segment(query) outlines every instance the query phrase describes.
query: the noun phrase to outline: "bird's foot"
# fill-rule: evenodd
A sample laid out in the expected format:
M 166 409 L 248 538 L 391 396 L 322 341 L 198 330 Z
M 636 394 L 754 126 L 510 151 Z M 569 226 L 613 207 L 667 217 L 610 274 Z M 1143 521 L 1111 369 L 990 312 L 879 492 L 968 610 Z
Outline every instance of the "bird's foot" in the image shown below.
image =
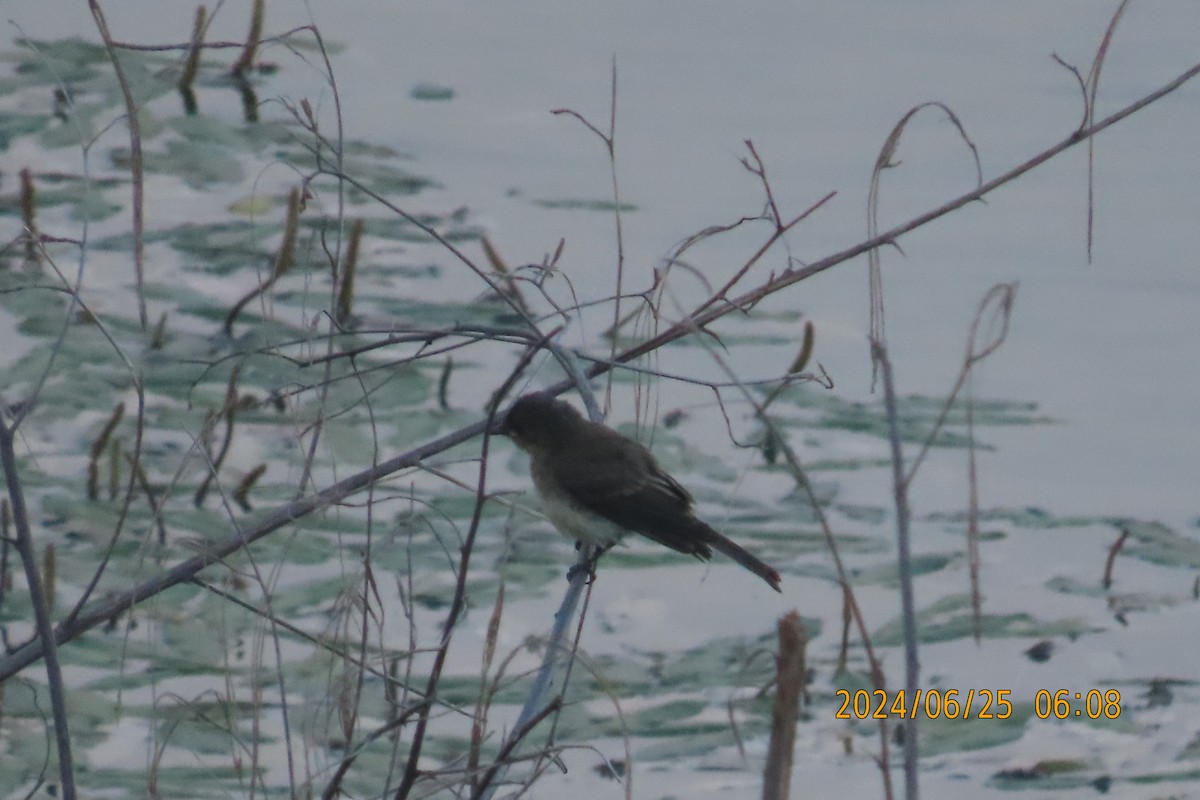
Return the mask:
M 586 558 L 571 566 L 567 573 L 568 582 L 572 581 L 581 574 L 586 573 L 587 577 L 586 583 L 590 584 L 596 579 L 596 568 L 600 557 L 610 549 L 614 543 L 610 543 L 605 545 L 592 547 Z M 582 549 L 582 542 L 577 542 L 576 550 Z
M 595 580 L 596 574 L 595 568 L 596 564 L 594 559 L 590 559 L 586 561 L 576 563 L 569 568 L 566 574 L 568 582 L 573 582 L 580 574 L 586 574 L 586 583 L 590 584 Z

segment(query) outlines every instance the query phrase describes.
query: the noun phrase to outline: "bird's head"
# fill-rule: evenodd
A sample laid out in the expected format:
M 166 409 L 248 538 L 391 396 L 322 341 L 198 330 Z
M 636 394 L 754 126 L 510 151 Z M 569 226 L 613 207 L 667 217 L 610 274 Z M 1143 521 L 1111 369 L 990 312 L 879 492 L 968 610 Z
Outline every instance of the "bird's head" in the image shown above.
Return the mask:
M 509 410 L 500 429 L 501 433 L 510 437 L 518 446 L 527 451 L 553 449 L 568 441 L 579 426 L 581 419 L 579 412 L 572 406 L 544 392 L 534 392 L 523 396 L 516 401 Z

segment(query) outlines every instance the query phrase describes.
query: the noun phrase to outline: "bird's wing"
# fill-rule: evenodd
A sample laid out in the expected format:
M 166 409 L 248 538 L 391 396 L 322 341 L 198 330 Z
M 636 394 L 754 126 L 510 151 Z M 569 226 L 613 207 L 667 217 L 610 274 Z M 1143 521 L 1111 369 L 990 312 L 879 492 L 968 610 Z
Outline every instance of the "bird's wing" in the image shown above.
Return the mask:
M 714 547 L 760 577 L 777 591 L 781 591 L 779 572 L 694 516 L 691 511 L 692 498 L 685 488 L 659 467 L 650 451 L 641 446 L 629 447 L 606 436 L 589 438 L 571 451 L 571 460 L 555 464 L 556 486 L 573 504 L 674 550 L 704 559 L 710 559 Z M 588 457 L 578 458 L 581 451 Z
M 706 527 L 690 513 L 692 498 L 685 488 L 658 466 L 652 454 L 644 448 L 609 449 L 597 442 L 597 447 L 606 451 L 593 453 L 595 461 L 607 464 L 620 463 L 622 468 L 593 470 L 579 464 L 575 469 L 557 471 L 560 487 L 574 503 L 629 530 L 639 533 L 674 550 L 706 558 L 712 554 L 705 542 Z

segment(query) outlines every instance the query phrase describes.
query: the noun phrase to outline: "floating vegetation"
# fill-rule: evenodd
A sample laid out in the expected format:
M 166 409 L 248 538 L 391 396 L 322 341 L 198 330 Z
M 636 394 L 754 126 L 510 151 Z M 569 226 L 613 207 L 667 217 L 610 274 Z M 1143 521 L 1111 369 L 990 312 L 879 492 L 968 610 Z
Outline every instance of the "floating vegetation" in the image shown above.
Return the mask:
M 205 45 L 206 11 L 198 8 L 186 49 L 118 51 L 127 85 L 117 80 L 108 48 L 78 40 L 22 42 L 0 101 L 0 140 L 57 156 L 90 148 L 89 173 L 49 172 L 30 162 L 0 203 L 14 246 L 2 255 L 0 311 L 17 332 L 4 362 L 3 403 L 9 417 L 21 416 L 19 466 L 35 525 L 44 597 L 65 633 L 58 653 L 70 673 L 71 736 L 88 758 L 89 791 L 179 797 L 326 792 L 335 778 L 360 796 L 375 796 L 407 754 L 415 717 L 427 714 L 429 734 L 416 775 L 500 756 L 499 718 L 522 702 L 534 641 L 511 640 L 500 616 L 543 609 L 547 587 L 558 587 L 575 550 L 490 476 L 527 468 L 496 442 L 481 486 L 478 437 L 427 452 L 419 448 L 477 423 L 483 400 L 531 340 L 521 318 L 547 312 L 540 290 L 566 243 L 539 265 L 510 267 L 468 212 L 421 209 L 422 193 L 439 185 L 393 147 L 360 141 L 335 142 L 309 100 L 273 102 L 275 65 L 263 62 L 263 4 L 258 2 L 237 60 Z M 795 373 L 820 366 L 815 325 L 791 309 L 763 314 L 719 334 L 725 347 L 780 345 L 787 379 L 749 389 L 773 423 L 737 443 L 762 450 L 743 464 L 692 443 L 700 413 L 667 409 L 654 446 L 665 464 L 692 487 L 700 512 L 785 572 L 785 585 L 827 592 L 836 611 L 804 619 L 816 703 L 801 724 L 823 729 L 831 685 L 869 682 L 866 659 L 850 645 L 836 655 L 844 587 L 827 554 L 835 543 L 851 583 L 878 605 L 898 584 L 890 504 L 846 489 L 846 484 L 889 470 L 884 407 L 794 382 Z M 1034 536 L 1071 538 L 1066 551 L 1093 558 L 1095 581 L 1065 558 L 1062 572 L 977 610 L 965 586 L 962 533 L 973 517 L 960 507 L 924 512 L 912 572 L 920 588 L 919 639 L 941 649 L 995 647 L 1023 666 L 1054 667 L 1070 644 L 1195 600 L 1200 553 L 1193 534 L 1156 523 L 999 505 L 982 511 L 984 550 Z M 580 664 L 556 728 L 562 741 L 628 736 L 638 761 L 716 760 L 769 730 L 770 704 L 761 691 L 774 675 L 770 627 L 737 619 L 730 630 L 678 644 L 653 623 L 657 603 L 634 593 L 596 612 L 596 654 Z M 944 410 L 944 397 L 910 396 L 898 401 L 899 437 L 957 459 L 998 427 L 1053 424 L 1035 403 L 986 399 Z M 40 735 L 47 717 L 43 674 L 24 663 L 0 681 L 0 795 L 31 795 L 52 746 Z M 9 666 L 34 647 L 36 593 L 21 592 L 8 499 L 0 503 L 0 622 Z M 994 725 L 937 723 L 924 730 L 929 752 L 952 754 L 1019 741 L 1034 722 L 1027 698 L 1011 721 Z M 660 548 L 632 543 L 605 556 L 600 569 L 617 580 L 694 570 L 698 582 L 715 571 Z M 999 788 L 1077 786 L 1087 776 L 1074 763 L 1048 760 L 994 775 Z M 429 696 L 424 670 L 446 652 L 451 632 L 485 654 L 484 667 L 453 660 Z M 292 787 L 258 753 L 287 745 L 320 777 Z M 563 198 L 532 201 L 542 209 L 606 213 L 637 211 L 631 203 Z M 1140 679 L 1132 682 L 1157 708 L 1197 689 L 1186 681 Z M 902 620 L 875 609 L 873 646 L 892 649 L 902 641 Z M 138 157 L 145 174 L 145 230 L 129 224 Z M 296 31 L 277 52 L 323 55 L 333 48 Z M 146 753 L 109 761 L 104 748 L 118 741 L 148 742 Z M 452 88 L 421 83 L 412 98 L 452 103 Z M 125 89 L 137 99 L 138 146 L 123 122 Z M 484 254 L 488 291 L 482 294 L 464 251 Z M 128 264 L 140 248 L 149 267 L 140 293 Z M 787 448 L 802 451 L 809 479 L 791 474 Z M 1166 574 L 1180 586 L 1129 587 L 1131 572 L 1144 583 Z M 417 454 L 384 476 L 382 464 L 409 450 Z M 631 371 L 616 377 L 622 389 L 645 378 Z M 716 593 L 700 583 L 696 607 Z

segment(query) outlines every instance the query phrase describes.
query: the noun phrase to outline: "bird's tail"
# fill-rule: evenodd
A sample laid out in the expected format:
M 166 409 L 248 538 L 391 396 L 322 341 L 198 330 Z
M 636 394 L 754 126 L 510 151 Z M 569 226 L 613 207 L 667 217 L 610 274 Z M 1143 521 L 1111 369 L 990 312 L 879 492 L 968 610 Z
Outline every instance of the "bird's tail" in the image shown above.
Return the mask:
M 731 540 L 706 525 L 708 532 L 706 543 L 735 561 L 742 566 L 760 577 L 778 592 L 782 591 L 780 586 L 781 576 L 776 570 Z

